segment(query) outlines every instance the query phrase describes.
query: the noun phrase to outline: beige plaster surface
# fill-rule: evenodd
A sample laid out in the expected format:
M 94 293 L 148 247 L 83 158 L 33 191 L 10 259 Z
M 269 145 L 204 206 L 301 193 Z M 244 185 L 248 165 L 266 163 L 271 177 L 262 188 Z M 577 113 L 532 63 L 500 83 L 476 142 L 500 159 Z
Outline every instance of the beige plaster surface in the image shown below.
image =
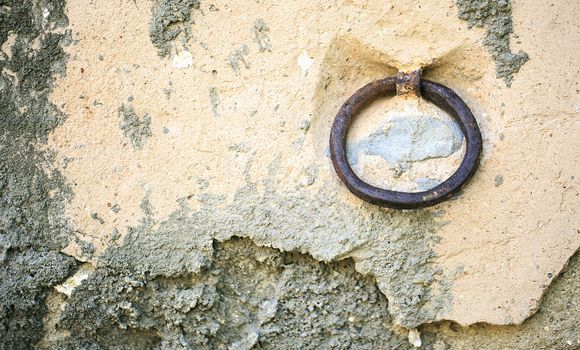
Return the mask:
M 184 199 L 191 208 L 200 207 L 195 195 L 202 189 L 225 198 L 227 204 L 248 178 L 255 182 L 268 177 L 275 162 L 279 192 L 302 195 L 305 203 L 323 187 L 337 188 L 337 196 L 326 200 L 353 208 L 353 215 L 365 215 L 359 199 L 351 195 L 337 179 L 326 152 L 330 125 L 341 103 L 366 82 L 396 73 L 397 68 L 424 68 L 424 76 L 453 88 L 473 110 L 484 136 L 484 153 L 480 169 L 459 198 L 428 209 L 438 214 L 437 265 L 455 276 L 449 294 L 453 304 L 430 321 L 446 319 L 465 325 L 481 322 L 500 324 L 521 323 L 537 309 L 545 290 L 580 245 L 580 223 L 578 193 L 580 130 L 578 90 L 578 19 L 580 5 L 573 1 L 562 1 L 570 11 L 559 11 L 543 1 L 513 2 L 513 16 L 517 40 L 512 40 L 512 48 L 527 51 L 531 58 L 516 75 L 511 89 L 495 77 L 493 62 L 481 44 L 483 29 L 469 29 L 458 17 L 453 1 L 382 2 L 372 1 L 211 2 L 219 11 L 209 11 L 203 4 L 204 15 L 194 13 L 193 40 L 177 44 L 171 58 L 160 58 L 148 37 L 152 3 L 148 0 L 107 2 L 77 0 L 66 3 L 75 45 L 70 46 L 67 75 L 59 80 L 51 99 L 69 118 L 51 134 L 48 147 L 56 151 L 65 177 L 73 184 L 74 195 L 66 209 L 80 240 L 91 242 L 98 250 L 91 263 L 111 244 L 115 229 L 125 236 L 128 226 L 138 225 L 143 215 L 141 205 L 144 197 L 149 199 L 157 223 L 167 219 Z M 261 237 L 258 243 L 282 249 L 306 251 L 322 261 L 352 257 L 363 272 L 374 274 L 381 287 L 380 272 L 362 268 L 366 258 L 365 244 L 343 247 L 340 241 L 357 235 L 352 232 L 325 232 L 321 234 L 307 233 L 293 241 L 287 237 Z M 372 124 L 393 117 L 384 109 L 430 112 L 442 118 L 449 118 L 421 102 L 399 98 L 380 102 L 365 112 L 353 127 L 352 140 L 372 131 Z M 138 116 L 150 114 L 152 135 L 141 150 L 134 150 L 120 128 L 118 109 L 123 104 L 131 104 Z M 422 161 L 409 176 L 428 174 L 443 180 L 461 160 L 460 151 L 448 158 Z M 252 25 L 260 18 L 268 25 L 272 50 L 262 52 L 253 40 Z M 228 63 L 231 53 L 247 44 L 249 69 L 242 62 L 237 73 Z M 409 188 L 382 172 L 367 172 L 370 181 Z M 309 164 L 318 167 L 318 176 L 313 182 L 304 171 Z M 87 261 L 73 243 L 64 252 Z M 117 214 L 111 209 L 117 204 L 121 209 Z

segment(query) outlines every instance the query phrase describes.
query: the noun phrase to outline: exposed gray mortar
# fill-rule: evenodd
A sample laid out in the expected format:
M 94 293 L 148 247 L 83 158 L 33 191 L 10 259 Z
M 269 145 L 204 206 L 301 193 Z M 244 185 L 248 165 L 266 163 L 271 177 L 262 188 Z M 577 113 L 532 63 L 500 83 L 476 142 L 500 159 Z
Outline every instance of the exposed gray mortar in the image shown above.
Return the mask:
M 259 52 L 264 52 L 266 51 L 271 52 L 271 42 L 268 34 L 270 30 L 269 28 L 263 19 L 256 20 L 252 29 L 253 38 L 254 42 L 258 45 Z
M 43 336 L 43 318 L 47 311 L 44 301 L 49 289 L 54 285 L 61 282 L 75 270 L 75 260 L 60 253 L 72 231 L 63 217 L 64 202 L 72 195 L 62 174 L 55 170 L 44 170 L 53 168 L 54 155 L 50 152 L 38 150 L 37 143 L 46 143 L 49 132 L 63 121 L 66 116 L 47 100 L 56 76 L 64 74 L 66 59 L 62 46 L 71 43 L 70 33 L 64 30 L 68 23 L 62 0 L 0 0 L 0 46 L 5 43 L 10 35 L 15 35 L 15 41 L 10 54 L 0 53 L 0 349 L 28 349 Z M 41 44 L 36 48 L 32 48 L 35 41 Z M 48 16 L 44 17 L 43 10 L 48 10 Z
M 129 139 L 134 150 L 139 150 L 143 149 L 147 139 L 152 136 L 151 125 L 151 119 L 150 115 L 146 113 L 141 117 L 137 116 L 136 112 L 131 104 L 123 104 L 118 110 L 118 114 L 120 118 L 119 125 L 120 129 L 122 130 L 125 137 Z
M 231 52 L 228 58 L 228 62 L 230 66 L 235 73 L 238 78 L 240 77 L 240 61 L 246 69 L 249 69 L 250 67 L 247 57 L 249 53 L 249 49 L 246 44 L 242 44 L 239 48 Z
M 54 251 L 29 248 L 27 249 L 12 249 L 5 260 L 0 266 L 0 349 L 30 349 L 42 337 L 45 331 L 43 323 L 43 319 L 48 310 L 44 301 L 49 292 L 51 287 L 63 281 L 76 270 L 77 265 L 74 259 Z
M 129 271 L 129 277 L 135 279 L 164 277 L 171 278 L 201 271 L 212 261 L 212 239 L 227 240 L 234 236 L 246 236 L 263 245 L 272 245 L 271 237 L 277 236 L 276 247 L 285 251 L 320 252 L 315 258 L 321 261 L 346 258 L 351 255 L 358 261 L 365 260 L 359 264 L 364 273 L 378 277 L 387 282 L 379 286 L 390 299 L 389 309 L 394 313 L 397 323 L 410 327 L 435 319 L 439 313 L 451 306 L 448 280 L 453 276 L 447 276 L 432 263 L 436 256 L 433 246 L 439 241 L 435 232 L 437 225 L 429 211 L 388 211 L 369 205 L 358 208 L 349 207 L 327 200 L 339 196 L 334 190 L 324 189 L 310 199 L 298 190 L 295 195 L 278 194 L 276 180 L 279 164 L 275 161 L 269 168 L 269 175 L 261 181 L 266 191 L 257 191 L 258 184 L 249 182 L 237 192 L 230 204 L 225 204 L 225 199 L 202 190 L 196 195 L 201 207 L 195 210 L 189 208 L 185 199 L 181 201 L 181 207 L 162 223 L 156 221 L 147 199 L 143 201 L 144 218 L 139 226 L 130 228 L 122 246 L 110 248 L 100 259 L 99 268 L 114 271 Z M 108 325 L 111 321 L 104 310 L 94 312 L 95 319 L 80 317 L 76 322 L 86 319 L 89 325 L 97 324 Z M 85 294 L 67 312 L 75 314 L 75 308 L 89 308 L 95 297 Z M 312 235 L 325 236 L 325 247 L 313 246 Z M 342 239 L 333 235 L 339 231 L 355 232 L 353 239 Z M 310 165 L 305 171 L 311 174 L 318 174 Z M 250 171 L 251 161 L 245 171 Z M 103 278 L 99 273 L 93 278 Z M 111 282 L 101 280 L 105 285 Z
M 216 87 L 212 86 L 211 88 L 210 86 L 209 93 L 210 101 L 212 108 L 212 112 L 215 118 L 220 116 L 219 110 L 220 100 L 218 89 Z
M 121 329 L 118 322 L 106 322 L 89 337 L 84 331 L 60 344 L 67 348 L 150 348 L 163 345 L 168 349 L 188 344 L 190 335 L 183 323 L 208 321 L 196 308 L 210 303 L 215 321 L 230 322 L 223 315 L 237 307 L 242 320 L 252 320 L 219 334 L 241 346 L 253 342 L 251 328 L 257 324 L 263 329 L 255 347 L 274 348 L 295 348 L 294 344 L 324 348 L 334 341 L 352 348 L 409 348 L 402 338 L 387 331 L 388 341 L 382 343 L 375 323 L 357 320 L 352 327 L 336 321 L 351 316 L 341 307 L 350 305 L 353 297 L 359 297 L 352 309 L 364 320 L 377 318 L 389 324 L 388 314 L 382 314 L 386 301 L 379 294 L 374 302 L 367 301 L 376 289 L 367 279 L 353 272 L 352 262 L 346 261 L 326 265 L 296 253 L 283 253 L 258 247 L 244 239 L 207 246 L 188 241 L 171 244 L 172 235 L 190 231 L 194 236 L 207 225 L 190 225 L 191 216 L 216 218 L 231 208 L 212 214 L 200 212 L 216 210 L 212 203 L 223 204 L 223 199 L 207 193 L 199 195 L 209 205 L 195 212 L 183 205 L 165 225 L 164 237 L 154 243 L 153 214 L 149 208 L 142 225 L 132 230 L 124 246 L 111 249 L 127 249 L 125 262 L 104 259 L 94 276 L 74 293 L 70 300 L 77 303 L 69 320 L 64 316 L 62 324 L 74 321 L 91 328 L 93 320 L 104 320 L 103 315 L 91 317 L 91 300 L 98 304 L 100 295 L 115 297 L 116 291 L 111 286 L 120 288 L 119 307 L 126 324 L 130 324 L 135 310 L 143 316 L 138 321 L 166 322 L 167 334 L 160 334 L 155 327 Z M 8 31 L 18 34 L 12 60 L 0 60 L 1 67 L 14 67 L 21 84 L 16 86 L 12 79 L 1 73 L 0 116 L 0 244 L 0 328 L 0 349 L 30 348 L 43 333 L 41 321 L 46 309 L 43 301 L 48 289 L 74 271 L 75 261 L 56 252 L 67 243 L 68 230 L 61 216 L 63 202 L 69 194 L 63 176 L 57 172 L 46 173 L 41 169 L 52 162 L 52 156 L 35 148 L 35 143 L 46 141 L 47 133 L 65 118 L 47 99 L 55 73 L 62 72 L 66 58 L 59 46 L 71 38 L 42 36 L 42 48 L 30 57 L 24 58 L 30 42 L 42 31 L 34 25 L 40 23 L 42 6 L 50 7 L 49 26 L 56 27 L 66 25 L 62 1 L 0 1 L 0 6 L 8 5 L 13 9 L 9 15 L 0 14 L 0 45 L 5 42 Z M 421 327 L 426 349 L 530 349 L 572 349 L 567 341 L 577 341 L 576 324 L 580 316 L 577 291 L 580 287 L 577 254 L 565 273 L 552 286 L 539 312 L 522 326 L 502 327 L 479 325 L 465 329 L 449 323 Z M 255 289 L 255 281 L 284 276 L 278 270 L 297 277 L 286 284 L 286 291 L 273 318 L 261 323 L 255 321 L 267 319 L 271 293 L 248 294 L 249 285 Z M 333 229 L 356 229 L 365 224 L 378 226 L 386 222 L 370 218 L 353 225 L 344 219 L 353 215 L 333 207 L 325 211 L 321 204 L 336 193 L 326 190 L 315 198 L 316 211 L 302 220 L 325 215 L 316 222 L 339 219 Z M 282 196 L 274 191 L 275 180 L 268 178 L 269 192 L 262 199 L 259 216 L 276 216 L 305 203 L 298 192 L 292 196 Z M 399 248 L 413 250 L 412 235 L 405 233 L 394 240 L 400 247 L 391 249 L 386 243 L 371 254 L 389 253 L 383 264 L 392 264 Z M 161 318 L 149 317 L 149 309 L 138 310 L 127 304 L 131 288 L 142 290 L 136 299 L 145 306 L 150 301 Z M 296 218 L 287 220 L 275 219 L 276 229 L 261 228 L 260 239 L 267 232 L 287 232 L 289 223 L 296 223 Z M 256 225 L 268 225 L 269 219 L 259 218 L 246 227 L 241 222 L 235 226 L 249 236 Z M 140 287 L 136 268 L 147 275 L 147 269 L 158 272 L 158 277 L 146 277 L 147 284 Z M 324 316 L 313 320 L 307 306 L 311 299 L 314 310 L 321 301 L 325 307 L 318 313 Z M 214 322 L 199 328 L 203 338 L 211 336 Z M 395 230 L 402 230 L 407 224 L 387 215 Z M 298 256 L 296 261 L 283 260 L 282 268 L 270 262 L 281 257 Z M 402 277 L 410 271 L 405 265 L 422 259 L 404 258 Z M 412 220 L 419 224 L 422 215 L 428 216 L 423 225 L 433 224 L 430 214 L 423 213 Z M 346 242 L 345 253 L 360 256 L 368 249 L 348 253 L 353 244 Z M 199 282 L 204 284 L 203 295 L 198 299 L 194 286 Z M 252 215 L 254 209 L 246 203 L 246 209 L 234 213 Z M 249 191 L 255 199 L 258 195 L 253 184 L 241 191 Z M 382 211 L 364 207 L 359 212 L 369 210 L 374 215 L 385 215 Z M 277 209 L 275 204 L 288 198 L 294 201 Z M 186 312 L 190 300 L 198 300 L 193 311 Z M 195 316 L 193 322 L 186 319 L 179 322 L 183 314 Z M 292 325 L 276 334 L 269 329 Z M 108 307 L 118 305 L 106 299 L 101 305 Z M 186 259 L 198 256 L 199 264 L 192 264 Z M 243 194 L 235 200 L 239 204 L 248 199 Z M 176 249 L 177 257 L 161 254 Z M 315 334 L 311 343 L 301 335 Z M 430 271 L 431 259 L 427 258 L 427 267 L 419 268 Z M 165 257 L 172 259 L 166 266 L 161 260 Z M 421 248 L 417 255 L 432 251 Z M 149 264 L 148 268 L 139 268 L 141 262 Z M 291 233 L 300 235 L 300 230 L 292 228 Z M 317 227 L 307 225 L 314 235 Z M 245 217 L 228 217 L 231 222 Z M 78 310 L 87 310 L 88 319 Z M 436 242 L 436 237 L 430 237 L 426 242 Z M 23 106 L 29 107 L 25 112 L 18 109 Z M 344 273 L 338 266 L 347 265 Z M 294 335 L 286 339 L 283 332 Z M 270 197 L 279 197 L 270 204 Z M 111 250 L 111 257 L 120 252 Z M 336 282 L 336 289 L 328 289 Z M 376 343 L 366 342 L 371 337 Z M 350 299 L 341 299 L 345 293 Z M 312 329 L 322 329 L 314 334 Z
M 139 266 L 125 260 L 106 260 L 90 278 L 74 291 L 61 318 L 60 326 L 72 332 L 69 338 L 61 340 L 55 347 L 75 349 L 90 343 L 93 349 L 119 347 L 117 339 L 122 339 L 123 349 L 137 348 L 147 341 L 147 348 L 156 349 L 247 349 L 254 348 L 277 349 L 410 349 L 405 334 L 393 333 L 391 318 L 387 310 L 387 301 L 370 278 L 361 275 L 355 271 L 352 260 L 326 264 L 299 253 L 282 253 L 275 249 L 257 246 L 248 239 L 234 238 L 222 243 L 214 241 L 206 265 L 196 273 L 183 271 L 170 277 L 148 273 Z M 106 255 L 112 258 L 134 248 L 127 245 L 112 250 Z
M 369 278 L 356 273 L 351 259 L 326 265 L 300 253 L 281 253 L 274 249 L 257 246 L 247 239 L 233 238 L 222 243 L 214 241 L 209 263 L 197 273 L 183 274 L 169 278 L 138 273 L 131 268 L 104 264 L 89 280 L 74 291 L 59 326 L 72 331 L 72 336 L 52 344 L 51 349 L 105 349 L 246 348 L 254 343 L 254 348 L 275 349 L 344 349 L 412 349 L 403 336 L 392 330 L 392 317 L 385 311 L 387 302 Z M 580 254 L 571 257 L 569 265 L 550 287 L 538 312 L 520 326 L 497 326 L 482 324 L 465 327 L 447 321 L 419 326 L 423 343 L 422 349 L 433 350 L 470 349 L 502 350 L 507 349 L 575 349 L 580 342 L 576 323 L 580 315 L 580 302 L 577 291 L 580 287 Z M 109 322 L 100 322 L 106 314 Z
M 486 34 L 483 43 L 490 53 L 496 64 L 496 76 L 504 80 L 507 86 L 510 87 L 513 80 L 513 76 L 529 58 L 528 54 L 520 50 L 516 53 L 512 52 L 510 46 L 510 36 L 513 32 L 510 0 L 457 0 L 458 14 L 459 18 L 468 22 L 469 29 L 474 26 L 485 28 Z
M 194 23 L 192 16 L 192 10 L 199 10 L 201 4 L 199 0 L 155 0 L 152 9 L 152 19 L 149 31 L 151 41 L 158 51 L 159 56 L 164 57 L 169 55 L 174 47 L 174 41 L 181 36 L 183 42 L 185 43 L 191 39 L 192 35 L 192 27 Z

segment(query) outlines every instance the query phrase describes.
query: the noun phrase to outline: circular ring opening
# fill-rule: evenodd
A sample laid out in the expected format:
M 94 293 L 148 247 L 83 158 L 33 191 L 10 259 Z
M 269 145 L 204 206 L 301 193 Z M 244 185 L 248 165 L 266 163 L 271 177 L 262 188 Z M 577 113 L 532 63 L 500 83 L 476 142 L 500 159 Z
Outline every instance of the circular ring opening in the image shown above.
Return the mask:
M 481 134 L 475 118 L 468 107 L 454 91 L 440 84 L 427 80 L 420 79 L 420 92 L 422 97 L 448 113 L 458 124 L 464 136 L 466 145 L 465 155 L 459 167 L 448 179 L 431 189 L 419 192 L 403 192 L 387 190 L 373 186 L 360 179 L 353 170 L 347 160 L 346 144 L 348 131 L 354 119 L 362 109 L 378 98 L 394 96 L 396 92 L 396 77 L 390 77 L 369 83 L 358 90 L 343 104 L 336 116 L 330 133 L 330 154 L 335 169 L 339 177 L 351 192 L 360 198 L 370 203 L 384 207 L 403 209 L 411 209 L 431 206 L 439 203 L 449 198 L 466 184 L 475 172 L 479 163 L 482 147 Z

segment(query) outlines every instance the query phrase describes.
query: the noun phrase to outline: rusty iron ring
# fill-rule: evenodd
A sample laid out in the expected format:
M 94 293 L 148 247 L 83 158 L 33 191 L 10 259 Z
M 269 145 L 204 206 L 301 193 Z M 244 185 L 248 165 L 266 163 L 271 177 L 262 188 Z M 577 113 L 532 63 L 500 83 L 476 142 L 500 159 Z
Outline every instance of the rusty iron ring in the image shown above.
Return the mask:
M 469 108 L 454 91 L 440 84 L 427 80 L 422 79 L 416 74 L 401 74 L 397 77 L 390 77 L 369 83 L 355 92 L 342 106 L 336 116 L 330 134 L 330 154 L 335 169 L 339 177 L 353 194 L 365 201 L 379 206 L 400 209 L 411 209 L 427 207 L 443 202 L 459 191 L 469 180 L 477 169 L 482 149 L 482 140 L 480 131 L 476 120 Z M 408 93 L 409 91 L 433 103 L 453 117 L 460 127 L 466 141 L 466 150 L 464 158 L 455 173 L 441 184 L 429 190 L 420 192 L 402 192 L 383 189 L 371 185 L 363 181 L 356 175 L 347 161 L 346 150 L 346 143 L 348 131 L 356 115 L 365 107 L 378 98 Z

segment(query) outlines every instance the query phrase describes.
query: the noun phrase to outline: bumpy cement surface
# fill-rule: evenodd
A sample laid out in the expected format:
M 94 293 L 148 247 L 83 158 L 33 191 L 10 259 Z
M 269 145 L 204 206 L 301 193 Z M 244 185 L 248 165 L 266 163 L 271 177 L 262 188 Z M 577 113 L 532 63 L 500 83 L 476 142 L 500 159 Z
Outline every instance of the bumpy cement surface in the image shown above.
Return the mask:
M 295 348 L 320 349 L 413 349 L 407 338 L 407 331 L 394 326 L 392 318 L 387 311 L 387 301 L 372 279 L 363 277 L 355 271 L 352 261 L 325 264 L 299 253 L 281 253 L 275 249 L 259 247 L 247 239 L 233 238 L 225 242 L 214 242 L 204 268 L 197 273 L 158 275 L 161 271 L 155 270 L 150 274 L 137 263 L 126 257 L 126 250 L 133 250 L 132 244 L 109 249 L 95 272 L 77 288 L 62 309 L 53 316 L 59 320 L 57 329 L 49 329 L 45 340 L 39 344 L 40 348 L 140 349 L 144 348 L 281 349 Z M 580 312 L 580 304 L 576 292 L 580 285 L 580 260 L 576 254 L 563 276 L 557 277 L 538 313 L 520 326 L 494 326 L 482 324 L 465 328 L 448 321 L 419 327 L 422 348 L 435 350 L 454 349 L 573 349 L 580 345 L 580 338 L 575 328 Z
M 192 10 L 200 10 L 200 0 L 155 0 L 152 11 L 153 18 L 150 25 L 150 35 L 152 43 L 157 49 L 160 56 L 167 56 L 173 52 L 175 53 L 175 48 L 173 43 L 182 43 L 183 46 L 192 36 L 192 26 L 194 23 L 192 16 Z
M 232 349 L 273 348 L 339 349 L 408 347 L 405 333 L 392 331 L 392 321 L 387 310 L 387 300 L 380 292 L 372 279 L 363 277 L 354 270 L 352 261 L 328 264 L 321 263 L 301 254 L 281 253 L 275 249 L 258 247 L 247 239 L 234 238 L 223 243 L 215 242 L 204 268 L 197 273 L 170 273 L 143 266 L 127 257 L 135 247 L 131 244 L 110 249 L 105 255 L 96 271 L 73 293 L 60 317 L 59 326 L 71 331 L 71 336 L 52 343 L 52 347 L 77 348 L 89 343 L 94 347 L 112 348 L 128 346 L 132 348 L 146 347 L 167 349 L 192 348 Z
M 139 150 L 143 148 L 147 138 L 151 136 L 152 133 L 150 128 L 151 120 L 150 115 L 146 114 L 141 117 L 137 116 L 133 108 L 130 104 L 123 104 L 119 109 L 119 116 L 120 120 L 119 125 L 123 132 L 123 133 L 129 140 L 135 150 Z
M 58 251 L 65 247 L 72 230 L 62 218 L 65 197 L 71 192 L 60 172 L 51 169 L 50 165 L 54 155 L 50 152 L 41 150 L 39 144 L 46 143 L 48 132 L 62 122 L 64 116 L 47 98 L 57 76 L 64 73 L 65 54 L 61 46 L 70 43 L 70 34 L 64 30 L 68 24 L 63 1 L 18 1 L 0 2 L 0 43 L 4 44 L 8 42 L 10 46 L 2 46 L 0 61 L 0 348 L 5 349 L 27 348 L 43 336 L 43 317 L 47 311 L 44 301 L 52 286 L 62 282 L 76 267 L 76 260 L 63 254 Z M 43 8 L 51 12 L 47 15 L 43 15 Z
M 352 1 L 333 11 L 315 2 L 293 4 L 280 10 L 267 4 L 160 0 L 127 2 L 114 8 L 87 1 L 68 2 L 54 1 L 0 2 L 1 83 L 0 200 L 0 349 L 37 348 L 126 348 L 407 349 L 420 340 L 426 349 L 572 349 L 578 346 L 578 253 L 560 278 L 556 276 L 578 247 L 574 155 L 577 148 L 573 109 L 566 94 L 549 121 L 538 92 L 515 79 L 513 90 L 494 95 L 495 74 L 478 46 L 479 33 L 444 27 L 436 20 L 454 13 L 434 3 L 401 3 L 389 8 Z M 336 181 L 325 153 L 328 126 L 340 102 L 366 81 L 418 64 L 430 65 L 425 75 L 456 87 L 478 115 L 486 141 L 484 163 L 473 184 L 456 200 L 429 210 L 400 212 L 380 209 L 357 201 Z M 362 173 L 372 181 L 385 181 L 381 168 L 394 173 L 384 186 L 428 186 L 446 177 L 461 158 L 460 139 L 446 118 L 417 101 L 394 99 L 369 108 L 353 128 L 350 144 L 364 148 Z M 406 140 L 402 120 L 378 111 L 386 107 L 434 117 L 412 125 L 417 136 Z M 391 131 L 406 147 L 397 155 L 372 142 L 390 121 Z M 483 321 L 521 326 L 476 325 L 464 328 L 443 318 L 469 324 Z M 397 42 L 415 40 L 412 51 L 398 50 Z M 544 201 L 540 209 L 527 194 L 528 188 Z M 571 83 L 564 78 L 552 88 L 559 91 Z M 524 323 L 538 308 L 544 290 L 550 290 L 538 312 Z M 499 14 L 512 23 L 504 3 Z M 473 6 L 494 7 L 495 3 L 470 2 Z M 484 10 L 486 18 L 493 23 L 493 11 Z M 563 62 L 573 65 L 575 59 L 564 55 Z M 240 31 L 224 30 L 223 21 Z M 441 138 L 422 137 L 436 131 Z M 459 19 L 447 18 L 460 29 Z M 571 145 L 563 154 L 564 139 Z
M 506 85 L 511 86 L 514 75 L 529 58 L 529 55 L 521 50 L 514 54 L 510 47 L 510 37 L 513 32 L 513 28 L 511 12 L 511 0 L 457 0 L 456 2 L 460 18 L 467 21 L 470 27 L 477 26 L 486 28 L 486 36 L 483 43 L 491 54 L 496 64 L 496 76 L 505 80 Z

